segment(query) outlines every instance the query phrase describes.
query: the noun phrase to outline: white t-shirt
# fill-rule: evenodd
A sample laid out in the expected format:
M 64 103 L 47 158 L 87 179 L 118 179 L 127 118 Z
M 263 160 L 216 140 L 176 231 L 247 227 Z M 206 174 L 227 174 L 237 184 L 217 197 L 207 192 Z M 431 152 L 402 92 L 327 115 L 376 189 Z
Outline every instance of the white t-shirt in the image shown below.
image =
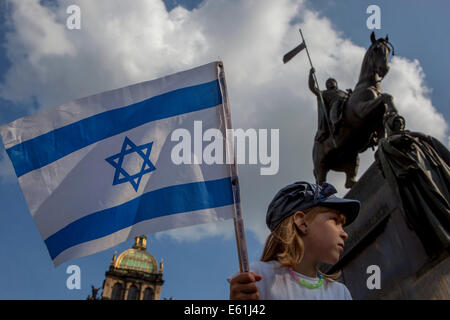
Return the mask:
M 300 284 L 294 279 L 286 268 L 276 269 L 281 265 L 276 261 L 263 262 L 261 261 L 256 261 L 250 264 L 250 271 L 254 272 L 262 276 L 262 279 L 257 283 L 260 299 L 265 300 L 352 300 L 351 294 L 345 285 L 339 282 L 332 280 L 323 279 L 323 283 L 321 287 L 314 289 L 310 289 Z M 314 284 L 318 282 L 320 278 L 314 278 L 306 276 L 296 272 L 298 276 L 308 282 Z

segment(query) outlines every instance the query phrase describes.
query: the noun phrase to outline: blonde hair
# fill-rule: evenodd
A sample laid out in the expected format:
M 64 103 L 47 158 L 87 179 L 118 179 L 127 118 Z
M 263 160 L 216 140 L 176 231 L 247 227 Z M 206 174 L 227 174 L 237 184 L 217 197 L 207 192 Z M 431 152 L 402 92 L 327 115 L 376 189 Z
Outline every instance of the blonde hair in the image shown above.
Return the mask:
M 260 260 L 264 262 L 273 261 L 277 261 L 281 264 L 279 268 L 296 268 L 300 263 L 304 254 L 304 244 L 301 235 L 302 233 L 294 222 L 294 215 L 291 216 L 283 220 L 268 237 Z M 317 206 L 304 211 L 306 221 L 312 222 L 319 213 L 324 213 L 324 207 Z M 341 271 L 329 275 L 323 273 L 316 267 L 317 272 L 321 274 L 326 280 L 340 278 Z

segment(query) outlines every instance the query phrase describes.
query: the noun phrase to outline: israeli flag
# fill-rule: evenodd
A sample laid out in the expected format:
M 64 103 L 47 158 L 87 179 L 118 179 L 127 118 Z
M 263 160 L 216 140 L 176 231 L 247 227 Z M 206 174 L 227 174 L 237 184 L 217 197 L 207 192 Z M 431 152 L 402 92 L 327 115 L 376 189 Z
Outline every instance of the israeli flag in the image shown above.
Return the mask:
M 140 235 L 175 228 L 233 218 L 238 199 L 233 192 L 233 165 L 198 161 L 191 164 L 175 164 L 171 158 L 172 149 L 176 143 L 171 140 L 171 132 L 182 127 L 194 135 L 194 121 L 201 121 L 203 130 L 218 129 L 226 137 L 226 130 L 231 128 L 231 123 L 224 82 L 222 62 L 214 62 L 197 68 L 158 79 L 86 97 L 15 121 L 0 127 L 0 131 L 6 151 L 12 162 L 29 209 L 49 252 L 55 266 L 72 259 L 99 252 Z M 222 146 L 227 150 L 225 138 Z

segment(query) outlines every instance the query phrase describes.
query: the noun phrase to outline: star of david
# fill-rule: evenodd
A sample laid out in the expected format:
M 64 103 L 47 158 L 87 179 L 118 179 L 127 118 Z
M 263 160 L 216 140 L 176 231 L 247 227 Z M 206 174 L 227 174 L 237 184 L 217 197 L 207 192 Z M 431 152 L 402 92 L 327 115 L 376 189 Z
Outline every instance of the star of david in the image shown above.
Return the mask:
M 129 182 L 132 186 L 136 192 L 137 192 L 143 175 L 155 170 L 156 169 L 152 163 L 149 158 L 152 148 L 153 142 L 148 143 L 140 146 L 137 146 L 126 136 L 121 149 L 119 153 L 109 157 L 105 159 L 108 163 L 112 165 L 116 170 L 114 176 L 113 185 Z M 139 156 L 143 159 L 143 163 L 138 173 L 130 174 L 122 167 L 125 156 L 133 154 L 133 152 L 137 154 L 133 156 Z

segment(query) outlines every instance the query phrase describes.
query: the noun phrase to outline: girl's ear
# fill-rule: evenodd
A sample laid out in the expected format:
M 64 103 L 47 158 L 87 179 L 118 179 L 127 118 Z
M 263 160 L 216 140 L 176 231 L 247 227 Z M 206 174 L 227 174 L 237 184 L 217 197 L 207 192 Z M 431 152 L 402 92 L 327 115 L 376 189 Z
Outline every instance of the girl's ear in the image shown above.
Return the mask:
M 294 215 L 294 222 L 300 231 L 305 234 L 307 233 L 307 227 L 306 218 L 306 214 L 302 211 L 297 211 Z

